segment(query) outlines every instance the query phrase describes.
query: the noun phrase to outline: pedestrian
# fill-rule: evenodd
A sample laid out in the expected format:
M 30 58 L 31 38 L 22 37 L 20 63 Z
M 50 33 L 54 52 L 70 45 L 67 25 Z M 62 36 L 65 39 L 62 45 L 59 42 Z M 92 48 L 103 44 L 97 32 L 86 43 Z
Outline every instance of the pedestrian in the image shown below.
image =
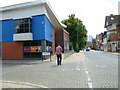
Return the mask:
M 61 65 L 62 59 L 62 51 L 63 51 L 61 46 L 60 45 L 59 43 L 57 47 L 56 46 L 56 51 L 57 61 L 57 65 Z

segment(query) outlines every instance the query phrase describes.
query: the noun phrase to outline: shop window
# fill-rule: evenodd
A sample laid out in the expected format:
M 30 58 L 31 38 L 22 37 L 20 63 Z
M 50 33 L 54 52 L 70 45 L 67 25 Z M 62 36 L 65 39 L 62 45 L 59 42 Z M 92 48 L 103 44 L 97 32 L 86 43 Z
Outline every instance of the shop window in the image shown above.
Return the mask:
M 47 52 L 52 51 L 52 42 L 46 41 L 46 50 Z
M 19 19 L 15 20 L 15 24 L 14 29 L 15 27 L 14 31 L 15 29 L 15 33 L 28 33 L 32 31 L 31 24 L 31 18 L 25 18 L 23 19 Z
M 24 43 L 24 49 L 23 47 L 24 54 L 24 58 L 32 58 L 30 57 L 36 58 L 40 58 L 42 56 L 42 52 L 41 41 L 27 41 L 25 42 Z
M 41 41 L 27 41 L 25 42 L 24 43 L 24 52 L 41 52 L 42 51 L 41 48 Z

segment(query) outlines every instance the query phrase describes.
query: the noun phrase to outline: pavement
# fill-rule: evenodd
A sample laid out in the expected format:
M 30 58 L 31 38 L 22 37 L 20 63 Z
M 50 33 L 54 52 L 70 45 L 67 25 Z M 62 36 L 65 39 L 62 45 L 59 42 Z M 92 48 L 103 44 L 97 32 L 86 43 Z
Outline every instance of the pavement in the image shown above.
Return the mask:
M 120 52 L 113 52 L 101 51 L 102 52 L 103 52 L 116 55 L 120 55 Z
M 33 64 L 42 63 L 49 62 L 50 60 L 50 58 L 47 59 L 42 61 L 42 59 L 40 58 L 34 58 L 36 59 L 32 58 L 34 59 L 22 59 L 18 60 L 20 59 L 16 60 L 3 60 L 1 61 L 0 59 L 0 64 L 22 64 L 20 65 L 25 64 Z M 67 51 L 64 53 L 62 53 L 63 60 L 64 59 L 66 58 L 75 52 L 73 51 Z M 56 60 L 56 55 L 52 55 L 51 57 L 51 61 L 52 61 Z M 45 62 L 43 62 L 43 61 L 44 61 Z
M 43 64 L 56 61 L 56 55 L 52 55 L 54 56 L 51 56 L 51 60 L 50 62 L 50 58 L 42 61 L 43 60 L 36 58 L 38 59 L 32 59 L 28 60 L 27 58 L 27 60 L 23 59 L 25 60 L 2 60 L 0 63 L 2 65 L 30 65 L 39 64 Z M 6 90 L 5 88 L 37 88 L 35 87 L 47 88 L 41 85 L 32 84 L 32 83 L 18 82 L 4 81 L 0 81 L 0 88 L 3 90 L 5 89 Z M 62 54 L 63 59 L 67 58 L 68 57 L 74 53 L 74 51 L 66 51 L 66 52 Z

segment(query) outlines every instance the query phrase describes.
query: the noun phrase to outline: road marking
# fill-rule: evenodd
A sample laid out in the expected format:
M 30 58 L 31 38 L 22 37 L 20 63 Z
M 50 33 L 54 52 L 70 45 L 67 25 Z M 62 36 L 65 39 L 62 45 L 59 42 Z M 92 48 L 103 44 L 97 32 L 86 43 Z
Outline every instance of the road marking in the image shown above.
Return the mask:
M 88 77 L 88 81 L 91 81 L 89 75 Z
M 92 81 L 91 83 L 90 75 L 87 68 L 86 63 L 85 61 L 84 65 L 85 67 L 84 68 L 86 75 L 87 73 L 87 77 L 88 83 L 87 84 L 89 88 L 93 88 Z
M 7 83 L 16 84 L 25 85 L 37 87 L 44 88 L 49 88 L 42 85 L 34 84 L 25 82 L 21 82 L 9 81 L 2 81 L 2 83 Z
M 76 68 L 76 70 L 81 70 L 78 68 Z
M 90 77 L 88 75 L 88 87 L 91 88 L 92 88 L 92 83 Z
M 88 83 L 89 88 L 92 88 L 92 83 Z
M 75 70 L 73 69 L 60 69 L 63 70 Z
M 89 74 L 88 70 L 87 72 L 86 70 L 86 74 Z

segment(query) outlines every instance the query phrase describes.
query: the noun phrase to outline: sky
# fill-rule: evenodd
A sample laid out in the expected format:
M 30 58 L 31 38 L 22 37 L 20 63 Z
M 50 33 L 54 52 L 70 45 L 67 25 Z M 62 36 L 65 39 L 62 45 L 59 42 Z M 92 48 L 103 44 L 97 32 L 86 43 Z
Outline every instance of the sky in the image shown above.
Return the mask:
M 65 20 L 63 19 L 68 19 L 68 15 L 75 14 L 76 16 L 76 18 L 78 18 L 83 21 L 84 26 L 85 25 L 88 32 L 88 35 L 92 35 L 95 38 L 97 34 L 101 34 L 100 33 L 105 31 L 106 29 L 104 28 L 105 20 L 105 16 L 109 16 L 111 14 L 118 15 L 118 3 L 120 0 L 48 0 L 50 4 L 60 21 Z M 36 0 L 0 0 L 0 7 L 6 6 L 14 4 L 22 3 L 25 2 L 34 1 Z

